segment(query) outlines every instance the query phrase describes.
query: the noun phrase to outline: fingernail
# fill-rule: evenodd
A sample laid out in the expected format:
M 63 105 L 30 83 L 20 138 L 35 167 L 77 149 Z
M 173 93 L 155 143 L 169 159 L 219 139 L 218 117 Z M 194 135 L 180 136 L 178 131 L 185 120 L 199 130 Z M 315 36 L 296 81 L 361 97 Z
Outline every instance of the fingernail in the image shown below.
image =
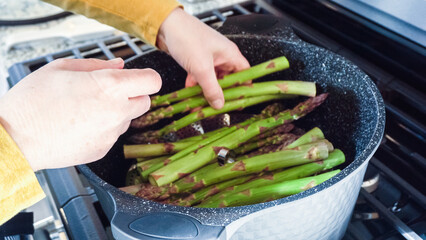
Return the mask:
M 222 100 L 221 99 L 217 99 L 212 102 L 212 107 L 216 109 L 218 109 L 222 108 L 224 104 Z
M 114 64 L 118 64 L 123 62 L 123 59 L 121 58 L 116 58 L 108 60 L 108 62 Z

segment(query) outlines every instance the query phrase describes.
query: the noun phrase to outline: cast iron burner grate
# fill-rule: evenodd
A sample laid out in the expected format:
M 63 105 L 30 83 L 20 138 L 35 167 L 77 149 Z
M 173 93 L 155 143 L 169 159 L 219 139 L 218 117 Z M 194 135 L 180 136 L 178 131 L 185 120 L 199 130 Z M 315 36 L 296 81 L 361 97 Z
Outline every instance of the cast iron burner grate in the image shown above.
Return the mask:
M 426 165 L 425 154 L 426 128 L 423 123 L 426 116 L 426 97 L 421 87 L 414 83 L 402 80 L 379 67 L 369 59 L 359 56 L 357 51 L 350 50 L 343 43 L 335 41 L 332 37 L 317 30 L 296 18 L 263 1 L 258 0 L 245 2 L 203 13 L 196 17 L 213 27 L 220 26 L 227 17 L 254 13 L 275 15 L 287 19 L 297 33 L 302 39 L 335 52 L 352 61 L 367 73 L 378 86 L 385 100 L 387 113 L 387 125 L 383 142 L 370 162 L 366 176 L 366 181 L 370 178 L 379 180 L 371 191 L 362 189 L 351 221 L 344 239 L 350 240 L 355 239 L 420 239 L 426 237 L 426 190 L 424 186 Z M 65 169 L 47 170 L 43 172 L 50 184 L 53 194 L 67 227 L 68 234 L 74 239 L 110 239 L 108 222 L 99 206 L 93 191 L 84 179 L 80 178 L 74 167 Z M 88 58 L 111 59 L 119 56 L 125 59 L 152 51 L 152 47 L 129 35 L 122 35 L 63 51 L 18 63 L 9 68 L 9 80 L 11 87 L 29 74 L 47 63 L 59 58 Z

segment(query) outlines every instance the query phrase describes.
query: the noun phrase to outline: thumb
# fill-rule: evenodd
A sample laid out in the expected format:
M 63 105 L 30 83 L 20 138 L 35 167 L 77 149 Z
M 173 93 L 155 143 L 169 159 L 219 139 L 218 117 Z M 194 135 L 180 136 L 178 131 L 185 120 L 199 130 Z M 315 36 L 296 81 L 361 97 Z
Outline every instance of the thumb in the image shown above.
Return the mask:
M 151 69 L 105 69 L 89 72 L 95 80 L 99 86 L 107 95 L 112 96 L 123 99 L 125 99 L 147 95 L 153 94 L 159 91 L 161 87 L 161 78 L 159 74 L 155 71 Z
M 206 99 L 213 108 L 218 109 L 222 108 L 224 104 L 224 98 L 222 90 L 217 80 L 214 67 L 213 60 L 208 61 L 206 57 L 203 61 L 200 61 L 197 68 L 189 73 L 196 82 L 200 85 L 203 90 L 203 93 Z
M 126 111 L 127 117 L 128 115 L 128 120 L 131 120 L 140 116 L 148 111 L 150 107 L 150 97 L 148 96 L 139 96 L 137 97 L 129 98 Z
M 121 69 L 124 67 L 124 63 L 123 59 L 119 58 L 115 58 L 107 61 L 103 60 L 95 59 L 59 59 L 52 62 L 53 66 L 60 69 L 70 71 L 92 71 L 104 69 Z

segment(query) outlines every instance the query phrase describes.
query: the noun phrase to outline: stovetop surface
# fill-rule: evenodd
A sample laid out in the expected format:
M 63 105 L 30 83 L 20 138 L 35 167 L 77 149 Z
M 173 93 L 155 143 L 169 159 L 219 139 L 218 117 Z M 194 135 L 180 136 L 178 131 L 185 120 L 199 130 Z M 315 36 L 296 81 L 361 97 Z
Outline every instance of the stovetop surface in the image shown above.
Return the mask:
M 359 22 L 359 16 L 329 1 L 314 1 L 310 4 L 303 1 L 285 0 L 287 1 L 270 1 L 272 5 L 262 1 L 248 1 L 197 15 L 201 20 L 210 25 L 218 26 L 230 16 L 254 13 L 276 15 L 287 19 L 299 36 L 306 41 L 328 49 L 341 55 L 353 62 L 366 72 L 378 86 L 386 103 L 387 123 L 383 142 L 370 162 L 362 189 L 351 221 L 344 239 L 418 239 L 426 237 L 426 190 L 424 186 L 426 165 L 425 156 L 426 129 L 424 125 L 426 106 L 424 69 L 420 69 L 419 63 L 409 64 L 424 55 L 425 51 L 416 45 L 388 32 L 377 31 L 377 27 L 369 23 L 364 26 Z M 90 239 L 111 238 L 108 221 L 104 215 L 89 184 L 73 168 L 43 171 L 43 175 L 47 180 L 54 199 L 58 207 L 69 237 L 75 239 L 84 239 L 88 236 L 98 236 Z M 21 79 L 36 69 L 57 58 L 91 58 L 110 59 L 116 57 L 127 58 L 153 50 L 151 47 L 128 35 L 120 35 L 18 63 L 9 68 L 10 84 L 14 85 Z M 395 59 L 388 52 L 391 46 L 395 53 L 404 53 L 403 59 L 411 59 L 407 63 L 395 64 Z M 83 208 L 89 213 L 88 218 L 83 221 L 75 211 Z M 352 31 L 361 36 L 368 36 L 375 40 L 363 42 L 363 38 L 354 37 Z M 378 44 L 382 47 L 375 49 L 368 44 Z M 343 19 L 340 25 L 336 19 Z

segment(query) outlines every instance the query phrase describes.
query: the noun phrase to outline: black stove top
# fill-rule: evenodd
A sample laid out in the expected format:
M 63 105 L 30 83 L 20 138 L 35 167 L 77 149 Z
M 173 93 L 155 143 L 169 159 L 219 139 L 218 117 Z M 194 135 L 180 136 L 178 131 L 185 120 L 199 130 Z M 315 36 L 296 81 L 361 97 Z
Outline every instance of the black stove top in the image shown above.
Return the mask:
M 426 178 L 425 174 L 426 170 L 426 129 L 424 122 L 426 111 L 426 98 L 425 94 L 426 78 L 424 63 L 426 52 L 425 48 L 348 10 L 331 1 L 318 1 L 279 0 L 273 1 L 249 1 L 197 15 L 204 22 L 214 27 L 224 22 L 227 17 L 255 13 L 281 16 L 290 23 L 299 37 L 306 41 L 338 53 L 356 64 L 370 76 L 380 89 L 386 104 L 387 124 L 384 138 L 378 150 L 370 162 L 362 189 L 351 221 L 344 239 L 417 239 L 426 238 Z M 111 238 L 108 222 L 96 200 L 96 196 L 85 181 L 74 168 L 43 171 L 47 180 L 52 183 L 50 187 L 66 225 L 69 237 L 73 239 L 100 239 Z M 115 57 L 127 58 L 153 50 L 151 47 L 128 35 L 123 35 L 16 64 L 9 69 L 10 77 L 9 81 L 12 86 L 28 74 L 47 63 L 58 58 L 90 58 L 111 59 Z

